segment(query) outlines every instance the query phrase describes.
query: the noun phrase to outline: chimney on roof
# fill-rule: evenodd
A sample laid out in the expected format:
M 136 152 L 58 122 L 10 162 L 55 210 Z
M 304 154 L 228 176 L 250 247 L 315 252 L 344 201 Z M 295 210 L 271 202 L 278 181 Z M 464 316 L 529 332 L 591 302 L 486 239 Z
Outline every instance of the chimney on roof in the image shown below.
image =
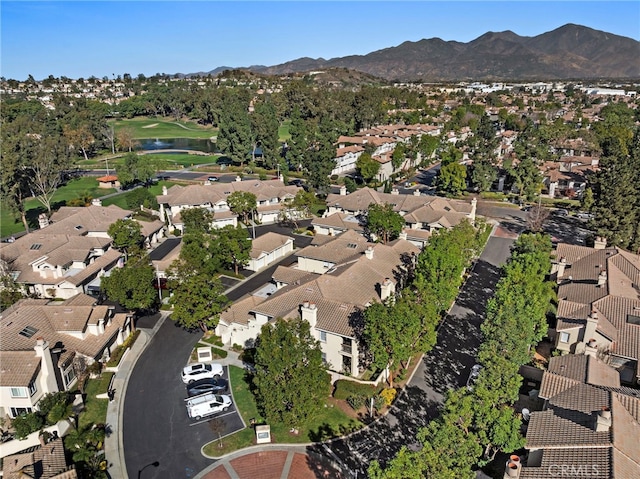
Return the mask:
M 49 219 L 46 213 L 41 213 L 38 217 L 39 228 L 41 229 L 44 228 L 49 225 Z
M 395 285 L 389 278 L 385 278 L 385 279 L 380 285 L 380 295 L 382 302 L 393 296 L 395 289 Z
M 399 239 L 403 240 L 407 240 L 408 235 L 407 234 L 405 231 L 402 231 L 399 235 Z
M 91 203 L 93 207 L 94 206 L 102 206 L 102 202 L 100 198 L 93 198 Z
M 305 300 L 301 306 L 301 319 L 308 322 L 311 328 L 314 329 L 317 322 L 317 309 L 316 304 Z
M 598 344 L 594 338 L 590 338 L 592 339 L 589 339 L 585 348 L 584 354 L 588 356 L 592 356 L 595 359 L 597 359 Z
M 603 270 L 599 273 L 598 278 L 598 287 L 602 287 L 606 284 L 607 280 L 607 272 L 604 270 Z
M 399 195 L 399 191 L 398 189 L 394 187 L 391 191 L 391 194 L 394 195 Z
M 413 192 L 413 196 L 420 196 L 421 194 L 421 193 L 419 189 L 415 189 Z
M 607 240 L 605 237 L 599 236 L 595 238 L 594 245 L 594 249 L 605 249 L 607 245 Z
M 44 382 L 47 386 L 55 387 L 56 382 L 53 362 L 48 342 L 45 341 L 43 337 L 37 337 L 34 349 L 37 357 L 41 358 L 41 370 Z M 57 392 L 57 390 L 44 390 L 43 393 L 53 392 Z
M 162 188 L 162 195 L 167 195 L 168 193 L 167 187 L 163 185 Z
M 242 181 L 242 179 L 238 174 L 235 179 L 236 182 L 238 182 Z
M 368 246 L 366 250 L 365 251 L 365 255 L 367 259 L 372 260 L 374 256 L 374 251 L 372 246 Z
M 560 260 L 552 266 L 552 274 L 556 273 L 556 278 L 559 279 L 563 277 L 567 265 L 567 261 L 565 257 L 560 257 Z
M 610 409 L 607 407 L 603 407 L 601 410 L 596 412 L 595 423 L 595 432 L 605 432 L 609 430 L 612 424 L 611 413 Z
M 503 477 L 505 479 L 515 479 L 519 478 L 522 466 L 521 461 L 519 456 L 515 455 L 511 455 L 509 459 L 506 463 L 505 470 Z

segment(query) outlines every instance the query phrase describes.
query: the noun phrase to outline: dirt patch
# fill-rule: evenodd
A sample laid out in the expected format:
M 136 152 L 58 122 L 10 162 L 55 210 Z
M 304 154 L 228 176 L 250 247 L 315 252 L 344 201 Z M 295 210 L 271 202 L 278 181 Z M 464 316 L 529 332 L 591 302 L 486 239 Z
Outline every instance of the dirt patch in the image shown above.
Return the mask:
M 357 420 L 360 419 L 358 412 L 353 409 L 345 400 L 339 400 L 330 396 L 327 401 L 329 405 L 340 409 L 349 417 Z
M 140 128 L 151 128 L 155 127 L 159 125 L 158 123 L 153 123 L 155 124 L 147 125 Z

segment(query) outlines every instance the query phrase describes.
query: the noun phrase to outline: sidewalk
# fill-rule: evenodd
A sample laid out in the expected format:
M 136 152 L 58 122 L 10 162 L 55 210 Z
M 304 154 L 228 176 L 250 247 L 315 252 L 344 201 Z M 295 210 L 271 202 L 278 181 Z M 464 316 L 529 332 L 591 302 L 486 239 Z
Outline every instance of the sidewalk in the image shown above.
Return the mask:
M 107 461 L 109 474 L 114 479 L 128 479 L 124 457 L 122 430 L 124 400 L 130 375 L 138 359 L 152 338 L 165 320 L 170 315 L 170 311 L 160 311 L 161 317 L 151 330 L 140 328 L 140 333 L 135 342 L 119 365 L 118 370 L 114 376 L 112 387 L 115 391 L 115 399 L 109 402 L 107 410 L 106 423 L 111 429 L 111 433 L 105 439 L 105 457 Z

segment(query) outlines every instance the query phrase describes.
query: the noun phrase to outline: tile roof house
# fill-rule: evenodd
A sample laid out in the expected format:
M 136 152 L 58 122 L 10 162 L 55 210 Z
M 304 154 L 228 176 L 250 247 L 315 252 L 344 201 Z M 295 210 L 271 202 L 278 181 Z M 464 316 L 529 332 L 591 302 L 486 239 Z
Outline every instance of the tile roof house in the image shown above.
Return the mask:
M 400 195 L 397 190 L 391 193 L 384 193 L 365 187 L 347 195 L 346 188 L 342 188 L 340 194 L 330 194 L 327 198 L 327 209 L 322 219 L 315 219 L 311 222 L 320 234 L 340 234 L 347 230 L 364 231 L 366 213 L 371 204 L 391 204 L 394 211 L 403 216 L 405 223 L 402 238 L 410 241 L 417 246 L 423 247 L 433 232 L 441 228 L 450 228 L 465 220 L 475 222 L 477 201 L 475 198 L 470 202 L 420 194 L 417 189 L 413 195 Z
M 238 176 L 237 181 L 229 183 L 213 183 L 202 185 L 191 185 L 187 186 L 175 185 L 168 189 L 164 186 L 162 195 L 157 196 L 157 200 L 160 206 L 161 218 L 167 221 L 171 229 L 176 228 L 183 232 L 184 226 L 179 215 L 181 210 L 188 208 L 199 207 L 207 208 L 214 213 L 214 221 L 213 226 L 219 228 L 229 225 L 237 226 L 237 215 L 231 212 L 226 200 L 231 193 L 238 191 L 252 192 L 257 198 L 257 220 L 263 223 L 269 223 L 277 221 L 285 202 L 292 200 L 301 188 L 294 186 L 285 185 L 281 180 L 270 180 L 266 181 L 252 180 L 241 181 Z
M 269 265 L 293 251 L 294 247 L 294 239 L 288 236 L 279 234 L 273 232 L 269 232 L 252 240 L 252 248 L 250 254 L 250 259 L 246 269 L 257 271 Z
M 619 387 L 618 371 L 597 359 L 595 354 L 551 358 L 548 370 L 544 374 L 539 396 L 547 401 L 544 410 L 531 413 L 526 435 L 526 446 L 527 452 L 525 465 L 518 460 L 507 462 L 505 476 L 521 479 L 539 479 L 563 477 L 577 477 L 636 478 L 640 476 L 640 393 L 633 389 Z
M 4 311 L 0 315 L 0 417 L 8 415 L 13 418 L 23 412 L 31 412 L 43 395 L 53 392 L 68 390 L 75 384 L 79 367 L 101 360 L 108 359 L 114 348 L 121 344 L 132 331 L 133 325 L 131 315 L 124 313 L 115 313 L 114 307 L 97 304 L 94 298 L 83 293 L 70 299 L 52 302 L 45 299 L 23 299 Z
M 604 240 L 598 237 L 595 248 L 564 244 L 557 245 L 552 273 L 558 281 L 558 306 L 555 344 L 558 349 L 566 353 L 580 354 L 586 351 L 597 350 L 600 355 L 608 358 L 609 363 L 620 372 L 622 383 L 637 384 L 640 379 L 640 256 L 617 248 L 607 248 Z
M 10 243 L 0 243 L 0 259 L 6 269 L 11 271 L 16 282 L 23 285 L 29 293 L 46 298 L 59 298 L 66 299 L 81 293 L 98 294 L 100 287 L 100 278 L 116 264 L 121 256 L 120 252 L 111 248 L 112 241 L 107 232 L 110 225 L 119 219 L 129 219 L 132 212 L 113 205 L 108 207 L 97 206 L 81 207 L 62 207 L 49 218 L 41 229 L 29 233 Z M 163 236 L 164 224 L 160 221 L 140 221 L 145 242 L 149 246 L 156 243 Z
M 216 331 L 225 344 L 239 344 L 244 346 L 253 342 L 259 333 L 262 326 L 277 318 L 291 318 L 300 317 L 310 323 L 313 336 L 320 342 L 324 358 L 330 370 L 356 377 L 360 376 L 364 366 L 361 362 L 357 323 L 363 311 L 369 304 L 385 300 L 403 286 L 407 270 L 419 249 L 407 241 L 401 240 L 389 244 L 371 243 L 355 232 L 346 232 L 322 244 L 304 248 L 296 254 L 298 258 L 297 268 L 278 267 L 271 280 L 275 286 L 268 295 L 252 294 L 237 302 L 221 315 Z
M 2 475 L 3 479 L 76 479 L 78 476 L 74 465 L 67 463 L 62 438 L 58 437 L 45 442 L 40 445 L 22 452 L 4 457 L 2 463 Z

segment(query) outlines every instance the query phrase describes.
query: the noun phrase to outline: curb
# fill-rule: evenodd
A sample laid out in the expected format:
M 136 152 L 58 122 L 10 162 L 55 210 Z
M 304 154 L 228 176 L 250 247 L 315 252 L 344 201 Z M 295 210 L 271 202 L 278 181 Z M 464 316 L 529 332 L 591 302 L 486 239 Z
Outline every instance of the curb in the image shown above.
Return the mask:
M 107 411 L 106 423 L 111 426 L 116 425 L 116 429 L 105 438 L 105 455 L 108 465 L 108 471 L 113 478 L 128 479 L 125 463 L 123 443 L 123 414 L 124 400 L 131 372 L 137 361 L 155 334 L 170 314 L 169 312 L 160 311 L 160 318 L 151 330 L 140 329 L 139 336 L 127 355 L 126 360 L 121 362 L 112 382 L 117 394 L 117 399 L 109 403 Z

